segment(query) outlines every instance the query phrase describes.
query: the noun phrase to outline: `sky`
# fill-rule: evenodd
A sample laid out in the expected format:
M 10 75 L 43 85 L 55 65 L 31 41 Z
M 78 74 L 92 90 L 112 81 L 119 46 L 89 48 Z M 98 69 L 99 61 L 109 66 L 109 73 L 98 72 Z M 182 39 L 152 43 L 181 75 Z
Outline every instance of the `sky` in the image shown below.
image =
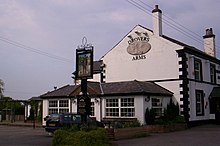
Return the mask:
M 12 97 L 14 99 L 26 100 L 43 94 L 54 89 L 55 86 L 59 88 L 68 84 L 73 84 L 72 74 L 75 70 L 75 55 L 77 47 L 81 45 L 83 37 L 87 37 L 87 43 L 94 45 L 94 59 L 98 60 L 111 49 L 132 29 L 139 24 L 152 30 L 152 17 L 151 12 L 155 5 L 159 6 L 163 13 L 163 34 L 170 37 L 178 40 L 202 50 L 203 46 L 203 41 L 202 36 L 204 35 L 207 28 L 212 28 L 216 37 L 217 58 L 220 58 L 220 0 L 200 0 L 196 1 L 188 0 L 112 0 L 56 0 L 0 0 L 0 78 L 5 82 L 4 91 L 4 95 Z

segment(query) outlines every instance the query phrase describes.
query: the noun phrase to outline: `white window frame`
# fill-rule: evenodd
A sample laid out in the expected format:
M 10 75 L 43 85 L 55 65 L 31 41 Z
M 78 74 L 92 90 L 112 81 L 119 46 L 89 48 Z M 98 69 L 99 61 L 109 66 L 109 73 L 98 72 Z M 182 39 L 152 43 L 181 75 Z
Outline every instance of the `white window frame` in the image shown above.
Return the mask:
M 95 103 L 93 102 L 91 102 L 91 115 L 89 116 L 95 117 Z
M 157 117 L 159 117 L 163 115 L 163 98 L 153 97 L 152 97 L 151 101 L 152 109 L 154 109 L 156 116 Z M 159 101 L 154 101 L 154 100 L 158 100 Z
M 195 58 L 194 61 L 194 74 L 195 80 L 199 81 L 203 81 L 203 77 L 202 66 L 202 61 L 199 59 Z
M 210 64 L 210 82 L 212 83 L 216 83 L 216 68 L 215 64 Z
M 121 97 L 119 98 L 106 98 L 105 101 L 105 117 L 110 118 L 134 118 L 135 116 L 135 109 L 134 105 L 135 101 L 133 97 Z
M 199 116 L 203 116 L 204 114 L 204 92 L 201 90 L 197 90 L 195 91 L 196 101 L 196 115 Z
M 70 106 L 69 99 L 49 99 L 48 102 L 48 114 L 58 113 L 62 113 L 69 112 Z

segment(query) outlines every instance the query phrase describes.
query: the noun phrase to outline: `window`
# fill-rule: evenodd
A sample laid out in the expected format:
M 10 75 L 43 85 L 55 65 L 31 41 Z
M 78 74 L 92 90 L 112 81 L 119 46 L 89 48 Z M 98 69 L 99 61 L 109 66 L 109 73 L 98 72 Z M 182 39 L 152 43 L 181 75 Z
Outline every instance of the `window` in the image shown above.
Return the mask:
M 110 99 L 106 99 L 106 117 L 133 117 L 135 116 L 134 99 L 135 98 L 112 98 Z
M 212 83 L 216 83 L 216 68 L 214 64 L 210 64 L 210 82 Z
M 199 116 L 204 115 L 204 94 L 202 90 L 196 90 L 196 115 Z
M 69 103 L 69 101 L 67 100 L 59 100 L 59 107 L 68 107 Z
M 95 112 L 94 107 L 94 102 L 91 102 L 91 116 L 95 116 L 94 110 Z
M 158 117 L 162 116 L 162 98 L 152 98 L 152 110 L 153 108 L 156 114 L 156 117 Z
M 58 101 L 56 100 L 50 100 L 49 103 L 49 107 L 57 107 L 58 103 Z
M 203 80 L 202 75 L 202 64 L 201 60 L 197 59 L 195 59 L 194 62 L 194 72 L 195 80 L 200 81 L 202 81 Z
M 69 100 L 67 99 L 64 99 L 60 100 L 49 100 L 49 105 L 48 112 L 49 114 L 58 113 L 64 113 L 69 112 Z
M 134 117 L 134 98 L 122 98 L 121 101 L 121 117 Z
M 58 109 L 50 108 L 49 107 L 48 113 L 51 114 L 58 113 Z
M 115 99 L 117 98 L 113 99 L 106 99 L 106 116 L 115 117 L 119 117 L 119 99 Z

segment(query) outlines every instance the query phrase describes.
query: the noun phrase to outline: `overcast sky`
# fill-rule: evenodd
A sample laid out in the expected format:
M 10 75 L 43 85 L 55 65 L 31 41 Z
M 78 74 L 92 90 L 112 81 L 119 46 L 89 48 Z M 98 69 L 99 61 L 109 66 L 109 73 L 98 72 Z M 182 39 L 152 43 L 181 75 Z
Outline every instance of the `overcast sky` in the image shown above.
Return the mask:
M 12 97 L 14 99 L 28 99 L 34 96 L 38 96 L 47 92 L 53 90 L 54 86 L 61 87 L 67 84 L 73 84 L 72 73 L 75 69 L 75 51 L 77 47 L 82 44 L 82 38 L 86 35 L 87 42 L 92 44 L 95 50 L 94 54 L 95 60 L 99 60 L 106 52 L 112 48 L 132 29 L 138 24 L 146 27 L 152 30 L 152 20 L 151 11 L 156 3 L 164 14 L 163 18 L 167 23 L 163 23 L 163 34 L 183 42 L 201 49 L 203 48 L 202 37 L 205 33 L 205 29 L 212 27 L 216 37 L 217 55 L 220 59 L 220 0 L 200 0 L 196 1 L 188 0 L 132 0 L 42 0 L 0 0 L 0 78 L 5 82 L 5 91 L 3 95 Z

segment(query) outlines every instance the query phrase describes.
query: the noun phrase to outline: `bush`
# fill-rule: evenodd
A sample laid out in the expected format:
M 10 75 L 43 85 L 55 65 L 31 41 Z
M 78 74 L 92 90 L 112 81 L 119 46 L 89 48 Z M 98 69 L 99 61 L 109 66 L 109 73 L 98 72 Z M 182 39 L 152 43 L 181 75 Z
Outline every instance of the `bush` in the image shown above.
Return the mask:
M 82 124 L 80 127 L 81 132 L 82 131 L 86 131 L 87 132 L 92 130 L 96 130 L 98 127 L 96 125 L 92 124 L 88 125 L 89 124 Z
M 146 124 L 150 125 L 154 124 L 156 114 L 155 113 L 154 109 L 150 109 L 149 111 L 148 107 L 145 112 L 145 120 Z
M 62 143 L 62 145 L 66 145 L 66 137 L 68 137 L 69 133 L 70 132 L 60 129 L 58 131 L 57 129 L 53 135 L 52 144 L 54 146 L 60 146 Z
M 125 128 L 140 127 L 141 126 L 140 122 L 137 120 L 133 120 L 135 121 L 115 121 L 111 123 L 111 125 L 112 127 L 117 129 L 118 128 Z
M 65 126 L 60 129 L 66 131 L 71 132 L 75 132 L 80 130 L 80 125 L 75 124 L 70 126 Z
M 178 103 L 176 104 L 174 103 L 172 99 L 170 99 L 170 101 L 168 105 L 167 106 L 167 107 L 164 112 L 164 118 L 165 116 L 167 120 L 172 120 L 178 116 L 179 116 L 179 107 Z
M 88 132 L 84 131 L 78 131 L 72 132 L 64 130 L 57 130 L 54 134 L 52 142 L 52 146 L 61 146 L 59 145 L 66 146 L 101 146 L 105 146 L 109 145 L 109 142 L 107 137 L 106 130 L 103 128 L 99 128 L 96 130 L 92 130 Z
M 123 128 L 127 128 L 136 127 L 140 127 L 141 125 L 139 121 L 138 120 L 134 120 L 136 121 L 126 122 L 123 124 Z
M 177 116 L 174 120 L 175 123 L 185 123 L 185 119 L 184 116 L 179 116 L 181 115 Z
M 171 100 L 173 99 L 171 99 L 164 112 L 164 116 L 161 117 L 155 120 L 155 124 L 161 124 L 161 125 L 163 124 L 164 125 L 178 123 L 185 123 L 185 121 L 184 117 L 179 115 L 179 107 L 178 103 L 176 104 Z

